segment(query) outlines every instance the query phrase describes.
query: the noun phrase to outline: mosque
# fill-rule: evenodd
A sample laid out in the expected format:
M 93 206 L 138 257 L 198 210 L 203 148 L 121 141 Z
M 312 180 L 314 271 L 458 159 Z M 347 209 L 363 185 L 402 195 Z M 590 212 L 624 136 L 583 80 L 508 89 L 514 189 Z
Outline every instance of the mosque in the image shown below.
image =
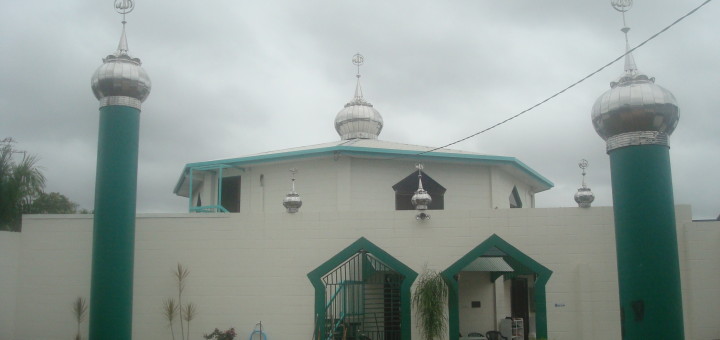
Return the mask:
M 485 339 L 495 331 L 507 339 L 621 339 L 639 329 L 651 333 L 677 314 L 680 320 L 671 330 L 688 339 L 720 339 L 720 269 L 720 222 L 692 221 L 690 207 L 672 205 L 672 189 L 651 174 L 630 175 L 629 159 L 661 160 L 678 121 L 678 106 L 672 94 L 639 71 L 629 53 L 623 73 L 592 106 L 592 122 L 607 144 L 611 161 L 615 207 L 592 207 L 593 191 L 583 182 L 575 196 L 578 208 L 535 208 L 535 194 L 553 188 L 552 182 L 516 158 L 405 144 L 382 140 L 383 117 L 363 94 L 358 71 L 354 96 L 335 116 L 336 141 L 232 158 L 188 163 L 182 169 L 173 193 L 188 199 L 187 214 L 136 214 L 129 210 L 133 232 L 130 244 L 116 249 L 114 243 L 129 236 L 120 231 L 102 229 L 103 218 L 121 224 L 125 217 L 114 209 L 135 192 L 121 194 L 106 203 L 96 201 L 96 215 L 24 215 L 22 233 L 0 232 L 0 339 L 66 339 L 74 336 L 77 326 L 70 309 L 77 296 L 91 299 L 90 322 L 106 317 L 109 323 L 122 323 L 121 308 L 104 301 L 101 316 L 92 301 L 129 296 L 129 331 L 133 339 L 171 339 L 171 331 L 162 312 L 163 300 L 178 294 L 172 271 L 180 264 L 189 269 L 182 300 L 198 307 L 187 333 L 196 340 L 214 330 L 234 328 L 241 339 L 259 331 L 268 339 L 319 339 L 408 340 L 422 337 L 411 300 L 418 276 L 429 269 L 438 272 L 447 286 L 445 339 Z M 137 115 L 150 90 L 150 82 L 138 59 L 129 57 L 124 29 L 117 52 L 107 57 L 93 77 L 93 90 L 101 105 L 101 146 L 104 129 L 121 123 L 103 123 L 107 117 Z M 130 265 L 110 264 L 98 275 L 98 252 L 129 253 Z M 637 288 L 624 282 L 633 282 L 653 296 L 624 302 Z M 657 209 L 654 195 L 670 198 L 670 208 Z M 627 156 L 624 152 L 648 146 L 661 153 L 645 156 L 642 150 Z M 103 331 L 85 323 L 80 323 L 82 335 Z M 117 182 L 127 181 L 113 168 L 107 173 Z M 98 184 L 98 196 L 117 188 Z M 635 188 L 635 182 L 645 182 L 656 191 Z M 123 275 L 131 282 L 119 284 L 114 275 Z M 352 61 L 358 66 L 364 62 L 359 53 Z M 672 297 L 676 288 L 680 301 L 664 301 Z M 633 214 L 650 221 L 646 228 Z M 624 193 L 616 184 L 634 190 Z M 653 335 L 644 338 L 677 338 Z

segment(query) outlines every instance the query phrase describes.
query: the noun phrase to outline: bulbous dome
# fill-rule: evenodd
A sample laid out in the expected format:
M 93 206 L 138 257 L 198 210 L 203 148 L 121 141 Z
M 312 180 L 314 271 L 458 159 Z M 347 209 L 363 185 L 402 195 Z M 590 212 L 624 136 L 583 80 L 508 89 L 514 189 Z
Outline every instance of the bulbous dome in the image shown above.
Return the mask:
M 125 36 L 125 32 L 123 27 L 123 31 L 117 51 L 103 59 L 103 64 L 97 69 L 92 77 L 91 86 L 94 94 L 98 100 L 106 97 L 117 96 L 131 97 L 142 102 L 148 97 L 151 89 L 151 82 L 149 77 L 145 71 L 141 66 L 141 61 L 137 58 L 133 58 L 127 54 L 127 42 Z
M 415 206 L 416 210 L 426 210 L 432 201 L 432 197 L 424 189 L 420 188 L 414 194 L 411 198 L 411 203 Z
M 303 203 L 301 198 L 300 195 L 293 190 L 293 191 L 289 192 L 283 200 L 283 205 L 287 210 L 290 213 L 294 213 L 298 212 Z
M 383 120 L 379 112 L 368 102 L 363 98 L 362 89 L 360 83 L 360 76 L 358 73 L 356 88 L 354 98 L 349 102 L 345 106 L 337 115 L 335 119 L 335 128 L 342 140 L 355 139 L 355 138 L 366 139 L 377 139 L 383 127 Z
M 361 98 L 356 97 L 351 102 L 347 103 L 343 109 L 338 113 L 335 119 L 335 129 L 343 140 L 358 138 L 365 139 L 377 139 L 383 127 L 383 120 L 380 114 L 372 105 Z
M 579 188 L 577 193 L 574 195 L 574 199 L 579 206 L 579 207 L 588 208 L 590 207 L 592 202 L 594 201 L 595 197 L 590 189 L 584 186 L 580 188 Z
M 600 136 L 606 140 L 610 137 L 627 132 L 653 131 L 664 133 L 669 136 L 677 126 L 679 119 L 679 111 L 676 100 L 672 93 L 666 89 L 654 84 L 654 79 L 632 69 L 616 81 L 611 83 L 611 89 L 600 96 L 593 105 L 591 117 L 595 129 Z

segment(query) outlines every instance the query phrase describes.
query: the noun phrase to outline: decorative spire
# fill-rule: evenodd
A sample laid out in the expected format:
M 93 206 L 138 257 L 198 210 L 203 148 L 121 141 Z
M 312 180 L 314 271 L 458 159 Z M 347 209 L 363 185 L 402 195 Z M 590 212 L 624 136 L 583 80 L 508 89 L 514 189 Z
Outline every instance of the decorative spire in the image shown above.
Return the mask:
M 623 28 L 620 30 L 624 33 L 626 45 L 625 65 L 624 70 L 628 75 L 632 75 L 637 71 L 637 67 L 635 63 L 633 55 L 629 53 L 630 49 L 628 34 L 630 30 L 626 23 L 625 12 L 631 9 L 633 4 L 633 0 L 611 0 L 611 4 L 614 9 L 622 13 L 623 23 Z
M 141 63 L 140 59 L 128 56 L 128 45 L 126 35 L 126 15 L 134 9 L 134 0 L 115 0 L 114 5 L 115 10 L 122 15 L 122 31 L 117 50 L 103 59 L 103 64 L 97 69 L 92 78 L 91 85 L 93 91 L 101 106 L 118 105 L 128 106 L 140 109 L 142 103 L 149 95 L 151 88 L 151 82 Z
M 428 207 L 432 201 L 431 196 L 424 189 L 422 183 L 422 169 L 424 168 L 422 164 L 419 163 L 415 165 L 418 170 L 418 188 L 415 192 L 411 199 L 411 202 L 420 213 L 416 215 L 416 219 L 421 220 L 425 220 L 430 219 L 430 215 L 423 212 L 428 209 Z
M 360 53 L 356 53 L 353 57 L 352 61 L 355 66 L 356 64 L 357 68 L 357 73 L 356 75 L 357 79 L 356 88 L 354 96 L 354 101 L 363 101 L 363 95 L 361 86 L 360 81 L 361 76 L 360 71 L 360 67 L 364 62 L 364 58 Z
M 291 190 L 286 196 L 283 201 L 283 205 L 287 210 L 288 213 L 296 213 L 302 205 L 302 200 L 299 194 L 295 190 L 295 175 L 297 172 L 297 168 L 292 168 L 289 170 L 291 173 L 291 177 L 292 185 Z
M 128 46 L 125 29 L 126 23 L 126 14 L 130 13 L 134 8 L 134 0 L 116 0 L 114 5 L 115 9 L 118 13 L 122 14 L 122 23 L 123 27 L 121 36 L 115 56 L 127 55 L 128 51 Z
M 594 195 L 591 191 L 586 185 L 585 179 L 586 173 L 585 169 L 588 167 L 588 160 L 582 159 L 578 164 L 579 168 L 581 168 L 583 177 L 582 182 L 582 187 L 578 189 L 578 192 L 574 196 L 575 201 L 578 203 L 579 207 L 585 208 L 589 208 L 594 200 L 595 199 Z
M 353 99 L 345 105 L 343 109 L 338 113 L 335 119 L 335 128 L 343 140 L 354 139 L 376 139 L 383 127 L 383 119 L 377 110 L 368 102 L 363 97 L 362 88 L 360 82 L 360 67 L 364 62 L 364 57 L 358 53 L 353 56 L 352 61 L 357 68 L 356 76 L 357 80 L 356 87 Z

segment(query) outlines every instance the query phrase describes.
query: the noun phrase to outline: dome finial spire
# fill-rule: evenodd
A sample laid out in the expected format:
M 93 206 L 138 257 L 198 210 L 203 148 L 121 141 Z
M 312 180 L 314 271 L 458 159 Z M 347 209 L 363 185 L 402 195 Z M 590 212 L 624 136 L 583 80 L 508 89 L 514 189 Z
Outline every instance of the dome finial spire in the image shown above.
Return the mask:
M 115 0 L 114 6 L 116 11 L 122 15 L 122 25 L 123 25 L 121 37 L 118 46 L 116 53 L 116 56 L 124 55 L 128 55 L 128 45 L 125 31 L 126 21 L 126 14 L 130 13 L 134 8 L 134 0 Z
M 357 75 L 356 73 L 357 81 L 356 88 L 354 98 L 357 99 L 362 99 L 363 97 L 362 89 L 360 83 L 360 78 L 361 76 L 360 71 L 360 67 L 364 62 L 364 58 L 359 52 L 354 55 L 352 60 L 353 64 L 357 66 Z
M 635 63 L 633 55 L 629 53 L 630 49 L 628 34 L 630 30 L 626 23 L 625 12 L 631 9 L 633 4 L 633 0 L 611 0 L 611 4 L 614 9 L 622 13 L 623 23 L 623 28 L 620 29 L 624 34 L 625 37 L 626 47 L 625 64 L 624 69 L 627 74 L 632 74 L 637 71 L 637 67 Z

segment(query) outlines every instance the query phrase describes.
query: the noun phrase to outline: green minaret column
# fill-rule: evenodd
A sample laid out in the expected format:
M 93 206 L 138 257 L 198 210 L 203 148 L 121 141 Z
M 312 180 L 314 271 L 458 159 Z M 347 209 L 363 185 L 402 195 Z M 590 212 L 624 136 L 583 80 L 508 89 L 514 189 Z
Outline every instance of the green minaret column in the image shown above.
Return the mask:
M 654 79 L 638 71 L 633 56 L 628 53 L 625 60 L 625 72 L 619 79 L 611 83 L 611 89 L 598 98 L 592 109 L 592 121 L 597 132 L 607 143 L 607 152 L 610 158 L 614 212 L 622 338 L 627 340 L 662 339 L 684 339 L 682 300 L 675 215 L 669 153 L 668 138 L 677 125 L 679 118 L 678 106 L 672 93 L 654 83 Z M 632 1 L 622 0 L 612 0 L 613 7 L 623 13 L 632 5 Z M 629 28 L 625 27 L 621 30 L 626 34 L 626 41 Z
M 89 331 L 89 340 L 130 340 L 132 336 L 133 275 L 139 130 L 141 104 L 149 95 L 151 83 L 141 64 L 140 59 L 129 57 L 125 32 L 125 20 L 117 51 L 103 59 L 103 63 L 92 77 L 92 89 L 100 104 L 100 113 L 94 215 Z M 120 1 L 116 7 L 123 15 L 132 10 L 132 2 Z

